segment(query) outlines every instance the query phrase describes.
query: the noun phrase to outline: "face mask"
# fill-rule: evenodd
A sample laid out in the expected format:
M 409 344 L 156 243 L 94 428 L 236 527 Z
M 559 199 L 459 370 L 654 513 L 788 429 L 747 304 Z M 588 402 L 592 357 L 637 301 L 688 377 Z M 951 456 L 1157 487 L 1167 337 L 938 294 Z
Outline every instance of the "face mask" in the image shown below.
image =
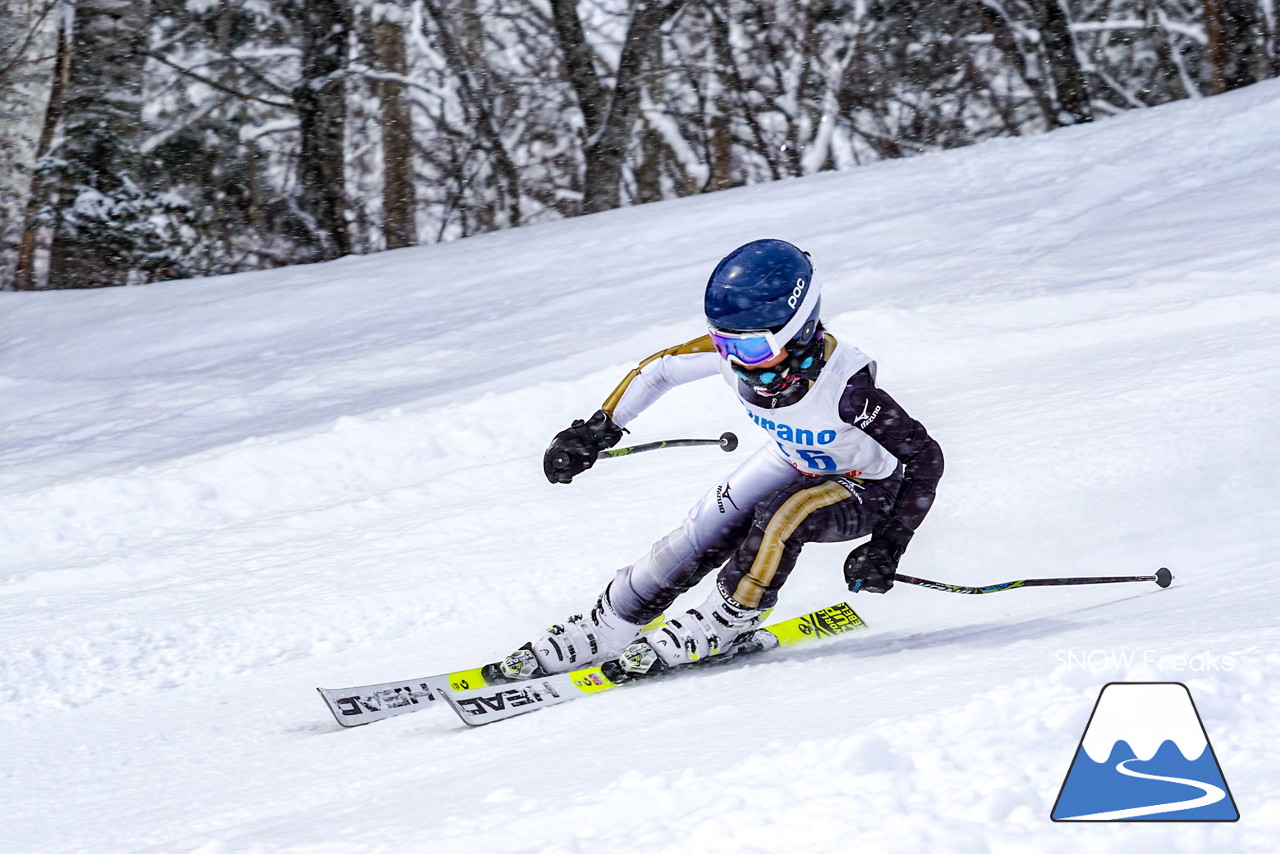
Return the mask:
M 824 362 L 822 358 L 823 344 L 823 335 L 817 334 L 809 345 L 788 354 L 787 358 L 777 365 L 766 368 L 748 368 L 734 364 L 733 369 L 735 374 L 758 395 L 765 397 L 775 397 L 789 390 L 799 382 L 816 378 Z

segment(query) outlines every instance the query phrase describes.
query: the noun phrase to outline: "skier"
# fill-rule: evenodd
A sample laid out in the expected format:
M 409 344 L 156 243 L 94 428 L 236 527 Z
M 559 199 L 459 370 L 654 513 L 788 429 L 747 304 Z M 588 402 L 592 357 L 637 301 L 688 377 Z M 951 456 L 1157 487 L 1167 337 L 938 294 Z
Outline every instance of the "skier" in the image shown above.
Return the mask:
M 722 652 L 738 635 L 755 627 L 773 605 L 805 542 L 841 542 L 871 536 L 849 553 L 843 568 L 850 591 L 884 593 L 892 587 L 900 557 L 933 503 L 944 460 L 938 443 L 875 383 L 876 362 L 827 331 L 820 320 L 820 288 L 807 253 L 784 241 L 768 238 L 747 243 L 724 258 L 711 275 L 705 291 L 705 312 L 710 334 L 660 352 L 641 362 L 608 397 L 599 411 L 556 434 L 544 457 L 544 472 L 550 483 L 567 483 L 592 466 L 599 452 L 617 444 L 627 424 L 673 386 L 721 373 L 752 418 L 771 438 L 693 506 L 683 524 L 652 546 L 648 554 L 617 572 L 588 614 L 573 616 L 504 659 L 500 669 L 510 679 L 564 672 L 614 657 L 630 672 L 664 669 Z M 642 634 L 643 628 L 711 570 L 723 565 L 707 601 Z

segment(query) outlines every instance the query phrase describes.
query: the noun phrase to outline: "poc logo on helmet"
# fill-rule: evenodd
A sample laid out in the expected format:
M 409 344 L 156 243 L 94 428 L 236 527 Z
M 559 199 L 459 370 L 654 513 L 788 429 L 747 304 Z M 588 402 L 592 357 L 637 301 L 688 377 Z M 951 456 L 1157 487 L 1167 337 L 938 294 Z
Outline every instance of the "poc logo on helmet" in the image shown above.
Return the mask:
M 789 306 L 793 309 L 797 308 L 804 292 L 805 282 L 804 278 L 798 278 L 796 285 L 787 301 Z

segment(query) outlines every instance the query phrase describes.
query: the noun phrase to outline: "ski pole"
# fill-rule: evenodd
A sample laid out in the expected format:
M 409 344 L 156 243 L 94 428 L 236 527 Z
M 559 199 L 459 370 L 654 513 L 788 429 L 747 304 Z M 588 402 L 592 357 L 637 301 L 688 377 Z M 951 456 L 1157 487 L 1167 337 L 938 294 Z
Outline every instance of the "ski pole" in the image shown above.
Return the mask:
M 1024 587 L 1043 586 L 1059 586 L 1153 581 L 1162 588 L 1170 587 L 1173 576 L 1168 568 L 1160 568 L 1155 575 L 1120 577 L 1077 577 L 1025 579 L 978 587 L 974 586 L 955 585 L 899 574 L 895 576 L 894 580 L 945 592 L 968 594 L 983 594 Z
M 726 432 L 716 439 L 680 439 L 662 440 L 626 447 L 608 449 L 601 451 L 598 455 L 598 460 L 625 456 L 643 452 L 665 448 L 705 445 L 717 445 L 727 452 L 735 450 L 738 445 L 738 440 L 735 434 L 731 432 Z

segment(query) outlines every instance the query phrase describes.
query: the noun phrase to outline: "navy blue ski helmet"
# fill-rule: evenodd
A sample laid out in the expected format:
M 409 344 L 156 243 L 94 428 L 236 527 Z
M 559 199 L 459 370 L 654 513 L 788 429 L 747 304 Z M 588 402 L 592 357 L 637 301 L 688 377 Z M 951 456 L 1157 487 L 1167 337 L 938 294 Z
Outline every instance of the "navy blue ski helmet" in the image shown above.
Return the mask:
M 751 242 L 733 251 L 717 265 L 707 284 L 704 306 L 713 341 L 722 356 L 749 367 L 768 361 L 789 344 L 805 346 L 812 342 L 819 326 L 820 292 L 809 257 L 794 245 L 778 239 L 763 239 Z

